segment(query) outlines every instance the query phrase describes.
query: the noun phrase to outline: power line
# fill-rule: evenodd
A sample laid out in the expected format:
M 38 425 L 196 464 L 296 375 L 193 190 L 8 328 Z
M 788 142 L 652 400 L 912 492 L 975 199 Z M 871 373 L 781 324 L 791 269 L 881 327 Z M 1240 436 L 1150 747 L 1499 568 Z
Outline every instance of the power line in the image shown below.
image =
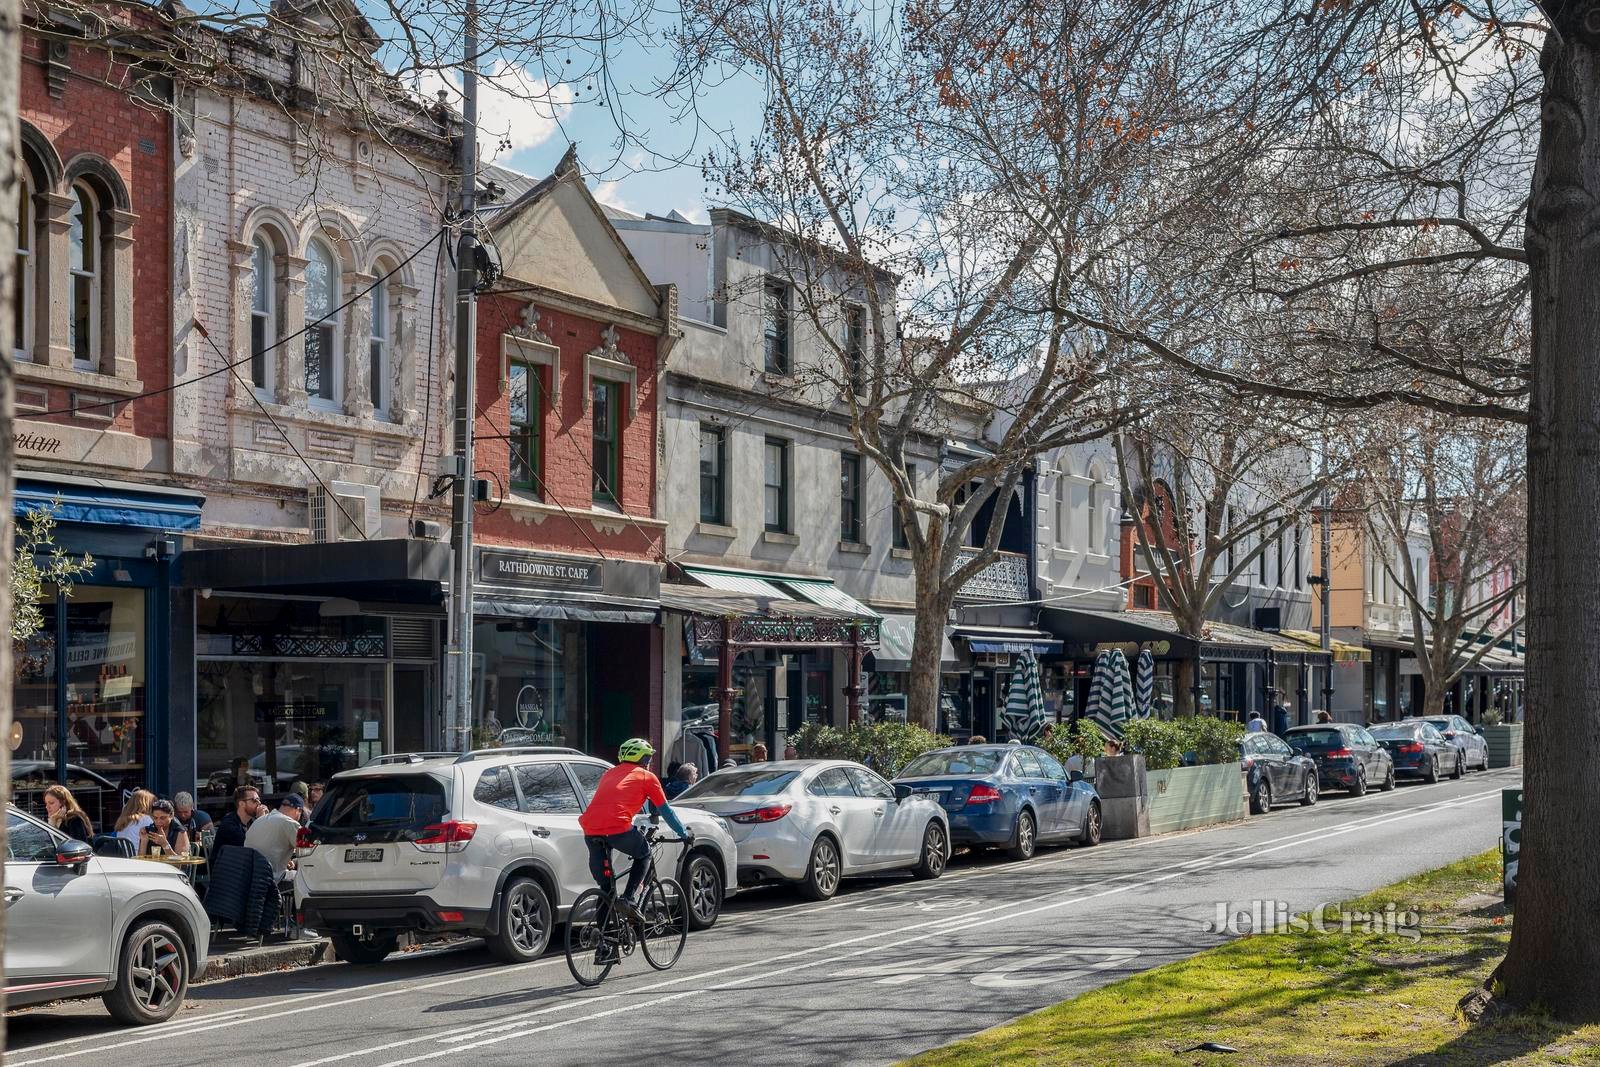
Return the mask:
M 436 234 L 394 267 L 321 318 L 305 324 L 301 329 L 282 338 L 260 351 L 253 351 L 236 362 L 226 362 L 226 357 L 200 324 L 197 317 L 193 322 L 212 347 L 225 361 L 223 366 L 196 376 L 133 395 L 106 401 L 28 414 L 28 419 L 60 415 L 75 415 L 85 411 L 131 403 L 141 399 L 162 395 L 221 374 L 232 372 L 259 356 L 271 352 L 337 316 L 341 312 L 371 292 L 402 269 L 447 232 L 447 227 L 441 227 Z

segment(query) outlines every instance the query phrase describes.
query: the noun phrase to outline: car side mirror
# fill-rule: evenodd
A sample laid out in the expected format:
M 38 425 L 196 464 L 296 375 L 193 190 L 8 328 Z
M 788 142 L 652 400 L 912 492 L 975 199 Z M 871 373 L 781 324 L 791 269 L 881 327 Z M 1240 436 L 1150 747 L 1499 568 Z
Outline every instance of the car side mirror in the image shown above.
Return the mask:
M 906 800 L 912 796 L 914 791 L 909 785 L 901 784 L 895 784 L 894 789 L 895 797 L 897 802 Z
M 87 843 L 75 840 L 69 840 L 62 843 L 57 847 L 55 855 L 55 864 L 67 867 L 77 867 L 87 863 L 90 858 L 94 855 L 93 848 Z
M 1068 771 L 1068 780 L 1073 783 L 1083 782 L 1086 779 L 1082 771 L 1076 770 Z

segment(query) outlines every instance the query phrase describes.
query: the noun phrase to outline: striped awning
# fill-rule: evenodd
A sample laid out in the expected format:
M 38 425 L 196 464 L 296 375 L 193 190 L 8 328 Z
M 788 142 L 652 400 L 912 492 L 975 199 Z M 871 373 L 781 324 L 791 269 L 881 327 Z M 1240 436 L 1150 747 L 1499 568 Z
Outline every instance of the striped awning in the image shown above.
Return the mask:
M 780 583 L 805 599 L 822 606 L 836 609 L 860 618 L 880 618 L 880 614 L 854 598 L 828 580 L 808 580 L 785 578 Z
M 786 600 L 793 599 L 790 593 L 764 577 L 746 572 L 727 571 L 690 567 L 683 567 L 685 574 L 706 587 L 727 592 Z

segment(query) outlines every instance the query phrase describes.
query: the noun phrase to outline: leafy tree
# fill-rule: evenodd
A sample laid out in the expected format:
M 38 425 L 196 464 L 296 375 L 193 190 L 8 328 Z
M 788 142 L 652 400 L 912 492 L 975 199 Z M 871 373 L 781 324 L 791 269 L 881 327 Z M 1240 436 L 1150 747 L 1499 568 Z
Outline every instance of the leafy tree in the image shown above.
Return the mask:
M 54 585 L 70 596 L 73 580 L 89 572 L 93 566 L 93 558 L 87 552 L 78 558 L 71 557 L 55 543 L 54 534 L 59 503 L 31 508 L 21 520 L 9 576 L 13 608 L 10 631 L 13 642 L 24 642 L 40 630 L 43 624 L 41 594 L 46 585 Z

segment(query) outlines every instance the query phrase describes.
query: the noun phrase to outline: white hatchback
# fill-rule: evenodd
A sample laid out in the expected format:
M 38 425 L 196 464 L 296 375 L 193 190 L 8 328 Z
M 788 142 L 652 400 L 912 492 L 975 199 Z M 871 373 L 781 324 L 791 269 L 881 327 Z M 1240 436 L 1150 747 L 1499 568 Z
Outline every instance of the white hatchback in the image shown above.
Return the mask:
M 296 900 L 303 924 L 331 936 L 336 958 L 357 963 L 378 962 L 396 947 L 400 933 L 483 936 L 492 952 L 509 963 L 537 959 L 579 895 L 593 885 L 585 839 L 577 820 L 609 763 L 569 749 L 529 747 L 480 750 L 463 755 L 397 754 L 334 777 L 301 836 L 297 857 Z M 737 852 L 725 822 L 704 812 L 683 819 L 696 836 L 692 850 L 673 842 L 658 846 L 656 861 L 662 877 L 676 877 L 686 890 L 692 926 L 704 929 L 715 922 L 724 898 L 736 890 Z
M 951 855 L 947 815 L 939 804 L 902 786 L 894 786 L 864 765 L 846 761 L 797 760 L 754 764 L 716 772 L 685 791 L 674 802 L 674 807 L 697 808 L 727 819 L 738 847 L 738 877 L 742 885 L 777 881 L 795 883 L 806 896 L 819 900 L 831 897 L 844 877 L 908 869 L 918 878 L 938 878 Z

